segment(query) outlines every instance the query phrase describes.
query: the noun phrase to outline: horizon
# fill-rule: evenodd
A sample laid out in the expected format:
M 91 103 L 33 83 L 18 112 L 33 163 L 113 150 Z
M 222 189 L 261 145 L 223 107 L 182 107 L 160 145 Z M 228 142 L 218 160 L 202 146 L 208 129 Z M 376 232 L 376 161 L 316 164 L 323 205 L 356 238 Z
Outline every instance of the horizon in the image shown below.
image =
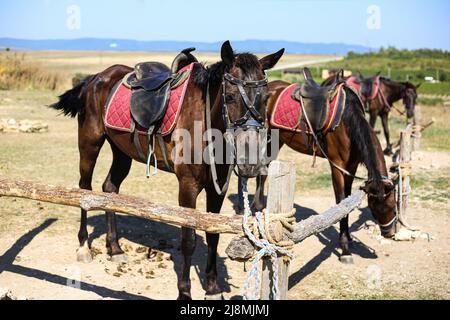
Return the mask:
M 249 0 L 245 2 L 239 2 L 239 9 L 226 19 L 217 19 L 217 11 L 223 8 L 205 0 L 193 0 L 188 3 L 178 0 L 165 1 L 159 0 L 132 0 L 125 5 L 116 0 L 112 1 L 100 0 L 94 3 L 87 0 L 36 0 L 30 1 L 18 0 L 14 2 L 3 2 L 0 6 L 0 38 L 8 38 L 21 40 L 70 40 L 79 39 L 122 40 L 152 42 L 161 41 L 215 43 L 226 40 L 237 41 L 286 41 L 294 43 L 319 44 L 345 44 L 377 49 L 391 46 L 401 49 L 437 49 L 450 50 L 450 27 L 446 15 L 450 10 L 450 2 L 443 0 L 435 0 L 423 1 L 412 6 L 405 0 L 349 1 L 353 5 L 342 5 L 344 1 L 274 0 Z M 225 9 L 236 4 L 238 0 L 230 0 Z M 152 13 L 155 6 L 161 14 Z M 254 15 L 248 14 L 256 9 L 258 14 Z M 180 10 L 173 10 L 174 6 Z

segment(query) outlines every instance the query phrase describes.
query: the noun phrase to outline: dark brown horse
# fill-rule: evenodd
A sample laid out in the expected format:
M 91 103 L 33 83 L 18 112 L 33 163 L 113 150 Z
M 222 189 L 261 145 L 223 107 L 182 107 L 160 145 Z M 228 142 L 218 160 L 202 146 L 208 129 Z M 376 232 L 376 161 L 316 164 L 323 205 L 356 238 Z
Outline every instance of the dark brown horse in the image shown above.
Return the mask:
M 265 121 L 266 106 L 269 95 L 265 71 L 274 67 L 283 54 L 284 50 L 260 59 L 249 53 L 235 54 L 228 40 L 223 44 L 221 52 L 221 61 L 207 68 L 200 64 L 195 64 L 192 73 L 192 80 L 188 85 L 187 92 L 181 114 L 173 134 L 165 139 L 164 143 L 172 173 L 179 179 L 179 206 L 196 209 L 197 196 L 205 189 L 207 196 L 207 212 L 220 213 L 225 195 L 216 193 L 217 185 L 226 185 L 230 164 L 217 165 L 217 181 L 213 180 L 211 169 L 214 165 L 208 165 L 203 156 L 206 143 L 202 138 L 202 148 L 187 150 L 183 150 L 183 160 L 188 153 L 192 159 L 204 159 L 198 164 L 185 163 L 176 158 L 181 155 L 172 152 L 176 147 L 177 137 L 175 137 L 177 130 L 190 133 L 191 147 L 195 145 L 195 121 L 200 124 L 202 137 L 208 126 L 207 118 L 209 114 L 211 128 L 224 133 L 230 123 L 246 129 L 234 137 L 235 144 L 260 144 L 260 139 L 255 140 L 250 131 L 259 129 L 259 121 Z M 91 190 L 92 176 L 98 155 L 105 141 L 109 142 L 113 155 L 112 166 L 103 185 L 103 192 L 118 193 L 121 185 L 128 174 L 133 160 L 141 161 L 131 134 L 112 130 L 104 127 L 105 106 L 109 95 L 116 83 L 133 70 L 127 66 L 115 65 L 98 74 L 94 75 L 61 96 L 59 102 L 51 106 L 73 117 L 78 115 L 80 164 L 80 188 Z M 190 277 L 191 259 L 196 246 L 196 234 L 194 229 L 182 228 L 181 248 L 183 256 L 182 273 L 178 281 L 179 299 L 191 299 L 191 288 Z M 216 257 L 219 234 L 207 234 L 208 252 L 206 271 L 206 298 L 216 298 L 222 295 L 217 279 Z M 119 260 L 125 256 L 119 244 L 115 212 L 106 212 L 107 240 L 106 244 L 109 255 Z M 88 234 L 86 226 L 87 213 L 82 209 L 80 229 L 78 236 L 80 244 L 78 252 L 78 261 L 88 261 L 92 260 L 88 240 Z M 251 164 L 245 162 L 237 166 L 239 175 L 252 177 L 259 173 L 260 163 Z M 159 169 L 165 171 L 169 170 L 164 164 L 161 146 L 155 147 L 155 154 L 161 165 Z M 142 146 L 147 146 L 147 136 L 140 136 Z M 223 117 L 224 113 L 228 114 L 227 123 Z M 248 105 L 248 101 L 254 101 L 254 105 Z M 262 119 L 254 119 L 260 115 L 264 115 Z
M 389 118 L 389 114 L 392 110 L 396 102 L 403 100 L 408 122 L 414 118 L 416 101 L 418 96 L 417 91 L 421 84 L 415 85 L 409 82 L 398 82 L 382 77 L 378 74 L 370 78 L 364 78 L 360 73 L 358 76 L 360 82 L 363 83 L 373 84 L 376 79 L 379 78 L 380 86 L 378 93 L 372 100 L 365 96 L 367 105 L 366 110 L 369 114 L 370 118 L 369 122 L 373 129 L 375 127 L 378 115 L 381 119 L 387 146 L 383 153 L 387 155 L 392 155 L 392 145 L 390 139 Z M 336 80 L 334 76 L 325 81 L 323 85 L 328 85 Z
M 342 120 L 336 130 L 325 135 L 321 143 L 324 153 L 316 147 L 316 156 L 323 157 L 327 156 L 331 167 L 332 181 L 337 204 L 347 197 L 351 195 L 352 186 L 358 166 L 362 164 L 367 168 L 369 178 L 365 185 L 364 189 L 368 195 L 369 206 L 375 219 L 379 223 L 383 237 L 391 237 L 395 234 L 396 216 L 396 202 L 393 190 L 394 186 L 388 177 L 388 173 L 382 149 L 378 139 L 364 116 L 363 106 L 360 99 L 353 90 L 344 87 L 347 96 L 346 105 Z M 313 155 L 302 134 L 290 131 L 279 130 L 280 146 L 286 145 L 296 151 L 304 154 Z M 340 222 L 340 246 L 342 250 L 341 261 L 348 264 L 353 261 L 349 247 L 351 240 L 348 222 L 348 216 Z M 272 116 L 275 105 L 280 95 L 290 84 L 283 81 L 274 81 L 269 84 L 269 88 L 272 95 L 268 104 L 268 116 Z M 258 181 L 258 186 L 253 206 L 255 210 L 262 210 L 264 206 L 263 201 L 264 184 L 267 177 L 262 176 Z M 272 139 L 277 135 L 272 133 Z

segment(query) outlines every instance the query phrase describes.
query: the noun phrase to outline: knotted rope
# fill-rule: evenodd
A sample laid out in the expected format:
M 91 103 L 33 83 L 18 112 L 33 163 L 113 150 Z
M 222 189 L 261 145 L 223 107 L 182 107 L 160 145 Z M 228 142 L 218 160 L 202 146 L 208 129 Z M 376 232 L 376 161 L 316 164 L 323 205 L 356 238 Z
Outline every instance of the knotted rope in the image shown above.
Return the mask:
M 259 249 L 253 258 L 252 264 L 245 283 L 243 296 L 245 300 L 256 300 L 260 298 L 261 278 L 260 261 L 265 257 L 270 257 L 273 267 L 273 278 L 271 291 L 275 300 L 279 300 L 280 298 L 278 277 L 279 279 L 278 268 L 278 263 L 277 259 L 279 254 L 288 259 L 292 259 L 294 255 L 289 251 L 295 244 L 291 241 L 283 241 L 277 242 L 271 236 L 269 230 L 270 222 L 276 221 L 280 221 L 284 227 L 290 231 L 293 231 L 293 223 L 295 223 L 295 210 L 287 214 L 281 214 L 271 217 L 266 209 L 262 212 L 255 212 L 253 226 L 250 226 L 249 221 L 253 215 L 249 205 L 248 192 L 244 187 L 244 207 L 243 228 L 246 235 L 253 244 Z M 250 287 L 253 279 L 255 280 L 255 285 L 252 294 L 250 294 Z

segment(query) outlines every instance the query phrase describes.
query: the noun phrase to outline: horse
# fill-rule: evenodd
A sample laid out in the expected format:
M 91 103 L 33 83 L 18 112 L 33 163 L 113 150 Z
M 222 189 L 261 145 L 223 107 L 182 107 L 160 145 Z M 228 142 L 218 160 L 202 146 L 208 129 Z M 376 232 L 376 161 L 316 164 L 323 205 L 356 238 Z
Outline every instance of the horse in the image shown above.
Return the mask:
M 374 96 L 370 97 L 371 92 L 360 92 L 361 96 L 366 104 L 366 110 L 369 114 L 369 122 L 373 129 L 375 127 L 378 116 L 381 118 L 384 134 L 386 139 L 387 146 L 384 150 L 385 155 L 392 155 L 392 145 L 390 139 L 389 118 L 389 114 L 394 107 L 395 103 L 403 99 L 407 121 L 412 121 L 415 116 L 415 107 L 418 95 L 417 91 L 422 84 L 415 85 L 410 82 L 397 82 L 384 77 L 381 77 L 379 73 L 372 77 L 366 79 L 360 72 L 357 77 L 353 77 L 358 83 L 367 85 L 370 89 L 374 88 L 374 84 L 380 87 L 374 90 Z M 328 85 L 335 81 L 335 76 L 324 81 L 323 85 Z M 349 77 L 345 79 L 349 82 L 352 77 Z M 399 111 L 403 116 L 404 112 Z
M 368 179 L 362 188 L 368 194 L 368 204 L 374 218 L 378 222 L 383 236 L 387 238 L 393 237 L 396 231 L 397 209 L 393 183 L 389 178 L 386 164 L 381 145 L 374 131 L 366 120 L 362 101 L 354 90 L 344 85 L 346 100 L 344 112 L 340 123 L 335 130 L 327 133 L 312 147 L 312 143 L 307 142 L 314 139 L 310 133 L 306 142 L 302 133 L 294 132 L 287 130 L 280 130 L 270 125 L 272 139 L 278 137 L 280 149 L 285 145 L 302 154 L 318 156 L 328 160 L 331 168 L 332 182 L 337 205 L 347 197 L 351 195 L 353 182 L 359 165 L 363 164 L 368 170 Z M 348 216 L 340 221 L 340 233 L 339 242 L 342 252 L 339 258 L 342 263 L 349 264 L 353 263 L 349 245 L 352 240 L 349 230 Z M 268 103 L 268 118 L 272 118 L 275 106 L 279 97 L 286 88 L 291 84 L 287 82 L 278 80 L 269 83 L 269 90 L 272 95 Z M 260 211 L 264 208 L 264 186 L 267 176 L 259 176 L 257 180 L 257 189 L 252 207 L 253 210 Z M 304 73 L 306 79 L 312 82 L 312 77 L 309 71 L 305 68 Z M 240 185 L 245 184 L 245 179 L 241 179 Z M 273 134 L 275 129 L 279 134 Z
M 205 161 L 203 151 L 207 146 L 204 140 L 201 147 L 182 151 L 192 159 L 203 159 L 198 163 L 192 164 L 179 161 L 180 156 L 176 152 L 177 130 L 188 132 L 190 136 L 191 147 L 195 145 L 195 123 L 201 124 L 201 134 L 205 133 L 207 128 L 223 133 L 230 128 L 242 129 L 230 139 L 236 146 L 261 145 L 260 135 L 253 135 L 264 127 L 267 101 L 269 97 L 268 82 L 265 72 L 275 66 L 284 53 L 284 49 L 259 59 L 251 53 L 235 53 L 228 40 L 221 47 L 221 61 L 207 67 L 202 64 L 195 63 L 192 70 L 192 80 L 188 85 L 180 116 L 174 132 L 163 139 L 163 145 L 155 146 L 154 155 L 158 160 L 157 167 L 161 170 L 175 174 L 178 180 L 179 188 L 178 202 L 181 207 L 196 208 L 197 197 L 202 190 L 206 191 L 208 213 L 219 213 L 224 200 L 229 177 L 230 168 L 236 167 L 236 162 L 215 164 L 213 152 L 209 161 Z M 95 75 L 91 76 L 75 87 L 59 97 L 59 101 L 50 106 L 73 118 L 78 117 L 78 133 L 80 161 L 80 178 L 79 185 L 81 189 L 92 190 L 92 177 L 97 158 L 105 141 L 109 142 L 113 155 L 112 165 L 102 188 L 106 193 L 119 193 L 120 186 L 129 173 L 133 160 L 143 162 L 133 141 L 132 135 L 107 128 L 104 123 L 106 101 L 115 85 L 134 69 L 127 66 L 115 65 Z M 182 271 L 178 278 L 178 300 L 192 300 L 191 291 L 190 272 L 192 256 L 196 246 L 196 231 L 189 228 L 181 228 L 181 251 L 183 256 Z M 219 235 L 206 233 L 208 248 L 206 275 L 206 299 L 223 299 L 222 290 L 219 285 L 216 261 Z M 116 262 L 126 258 L 118 240 L 115 212 L 106 212 L 106 245 L 108 253 Z M 77 260 L 89 263 L 92 259 L 88 242 L 88 234 L 86 226 L 87 214 L 85 210 L 81 210 L 81 221 L 78 236 L 80 246 L 77 252 Z M 245 161 L 237 165 L 237 173 L 245 177 L 251 177 L 260 173 L 261 161 L 250 164 Z M 148 137 L 144 135 L 139 137 L 144 153 L 148 153 Z M 166 159 L 170 166 L 163 165 Z M 223 114 L 227 114 L 227 121 L 223 118 Z

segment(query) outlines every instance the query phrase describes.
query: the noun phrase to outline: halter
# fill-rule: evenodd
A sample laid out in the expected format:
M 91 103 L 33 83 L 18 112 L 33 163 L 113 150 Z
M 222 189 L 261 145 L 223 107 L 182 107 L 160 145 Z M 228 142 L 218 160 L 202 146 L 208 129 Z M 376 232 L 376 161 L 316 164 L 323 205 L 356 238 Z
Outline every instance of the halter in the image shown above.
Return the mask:
M 223 104 L 222 112 L 225 124 L 227 129 L 242 129 L 246 130 L 251 129 L 261 129 L 265 127 L 266 117 L 262 115 L 257 111 L 256 106 L 258 106 L 261 101 L 262 88 L 268 86 L 268 79 L 266 76 L 263 80 L 253 81 L 241 80 L 228 73 L 225 73 L 222 82 L 223 91 L 222 94 L 222 106 Z M 244 105 L 247 111 L 243 117 L 235 121 L 230 120 L 228 107 L 226 101 L 226 83 L 237 86 L 244 103 Z M 250 99 L 245 89 L 246 88 L 256 88 L 256 93 L 253 103 Z
M 399 219 L 399 215 L 398 212 L 397 207 L 396 205 L 395 211 L 395 215 L 393 219 L 389 222 L 385 224 L 381 224 L 377 218 L 373 214 L 373 218 L 375 219 L 379 226 L 382 231 L 388 231 L 391 229 L 392 225 L 396 223 Z M 395 185 L 394 184 L 390 178 L 386 176 L 381 176 L 383 182 L 387 182 L 393 185 Z M 384 194 L 383 197 L 385 199 L 390 196 L 394 191 L 395 193 L 395 188 L 392 189 L 392 190 L 387 193 Z M 368 197 L 374 197 L 378 198 L 380 196 L 370 193 L 368 193 Z
M 222 113 L 226 127 L 226 133 L 224 137 L 227 144 L 231 144 L 235 152 L 234 140 L 229 130 L 241 129 L 245 130 L 252 129 L 260 130 L 265 128 L 265 123 L 266 119 L 254 108 L 261 102 L 261 88 L 268 85 L 268 80 L 266 76 L 263 80 L 255 81 L 240 80 L 227 73 L 225 73 L 222 80 L 223 93 L 222 94 Z M 213 147 L 213 142 L 211 130 L 211 111 L 210 90 L 210 86 L 208 82 L 206 96 L 206 123 L 208 146 L 208 153 L 210 164 L 213 183 L 217 194 L 223 195 L 227 192 L 231 176 L 235 168 L 234 164 L 230 165 L 224 186 L 220 187 L 219 184 Z M 226 84 L 227 82 L 238 87 L 241 96 L 244 102 L 245 107 L 247 110 L 246 114 L 240 119 L 234 122 L 230 120 L 228 108 L 226 101 Z M 245 87 L 257 88 L 257 92 L 254 100 L 252 103 L 245 90 Z

